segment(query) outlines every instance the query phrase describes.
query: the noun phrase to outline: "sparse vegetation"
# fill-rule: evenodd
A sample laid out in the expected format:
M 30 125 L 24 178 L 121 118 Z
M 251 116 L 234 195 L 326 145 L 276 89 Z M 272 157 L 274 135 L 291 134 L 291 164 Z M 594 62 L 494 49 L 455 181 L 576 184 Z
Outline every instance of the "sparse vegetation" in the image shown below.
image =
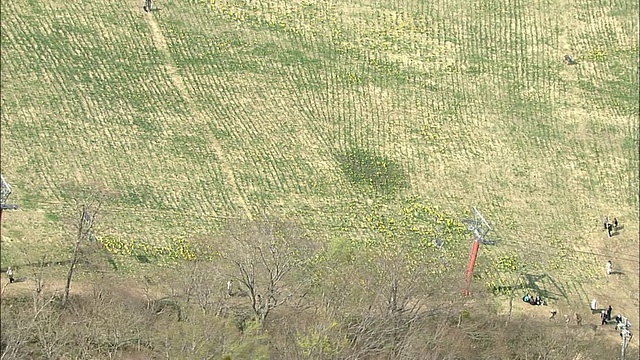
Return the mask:
M 1 359 L 33 358 L 412 359 L 603 359 L 619 353 L 617 334 L 596 327 L 550 322 L 545 309 L 522 308 L 518 299 L 526 292 L 538 294 L 570 317 L 597 295 L 638 324 L 638 293 L 619 289 L 638 289 L 639 129 L 637 1 L 601 2 L 412 1 L 259 1 L 211 0 L 206 2 L 162 1 L 148 15 L 131 2 L 101 8 L 76 1 L 38 4 L 15 0 L 4 4 L 0 16 L 2 173 L 13 186 L 12 200 L 21 210 L 3 213 L 1 267 L 12 266 L 19 281 L 1 289 Z M 470 240 L 462 221 L 471 206 L 480 208 L 493 227 L 489 235 L 498 245 L 481 247 L 474 275 L 473 299 L 460 297 Z M 91 230 L 97 241 L 75 238 L 77 201 L 101 198 L 100 222 Z M 624 224 L 619 233 L 605 244 L 598 231 L 602 214 L 615 214 Z M 603 263 L 615 253 L 620 276 L 604 278 Z M 71 264 L 73 285 L 63 306 L 64 281 Z M 635 336 L 627 358 L 637 357 L 639 336 Z M 563 64 L 563 54 L 573 54 L 574 65 Z M 507 323 L 505 306 L 514 293 Z M 233 297 L 225 288 L 234 279 Z

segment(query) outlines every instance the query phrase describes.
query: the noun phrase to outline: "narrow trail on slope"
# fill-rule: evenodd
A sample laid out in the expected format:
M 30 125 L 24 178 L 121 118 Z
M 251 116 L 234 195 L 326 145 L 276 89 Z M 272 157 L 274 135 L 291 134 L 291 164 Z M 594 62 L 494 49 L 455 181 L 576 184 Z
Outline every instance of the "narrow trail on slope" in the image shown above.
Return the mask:
M 195 108 L 193 99 L 190 96 L 184 83 L 183 79 L 174 63 L 168 48 L 167 41 L 152 14 L 146 14 L 146 18 L 151 30 L 153 41 L 158 50 L 163 54 L 165 60 L 164 65 L 167 72 L 171 78 L 172 82 L 187 105 L 192 118 L 201 123 L 206 123 L 207 117 Z M 234 174 L 227 162 L 224 159 L 224 152 L 217 140 L 212 138 L 210 143 L 219 162 L 219 167 L 225 180 L 232 192 L 232 196 L 242 210 L 245 217 L 250 220 L 254 220 L 246 202 L 237 187 Z

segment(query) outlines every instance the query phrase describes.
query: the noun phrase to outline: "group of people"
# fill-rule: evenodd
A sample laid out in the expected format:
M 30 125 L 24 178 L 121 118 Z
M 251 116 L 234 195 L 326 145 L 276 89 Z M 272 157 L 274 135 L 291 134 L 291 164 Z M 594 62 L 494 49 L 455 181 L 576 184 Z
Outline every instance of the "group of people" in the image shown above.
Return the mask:
M 605 325 L 612 320 L 612 306 L 608 305 L 609 306 L 605 309 L 600 310 L 601 321 L 601 325 Z M 623 328 L 627 328 L 631 325 L 626 318 L 622 317 L 619 313 L 614 319 L 616 323 L 616 328 L 619 330 Z M 591 303 L 591 309 L 594 314 L 598 311 L 597 304 L 597 300 L 593 299 Z
M 572 65 L 576 63 L 575 62 L 572 56 L 573 55 L 567 54 L 566 53 L 563 57 L 563 62 L 568 65 Z
M 620 330 L 620 336 L 629 340 L 632 336 L 629 330 L 630 324 L 627 318 L 623 317 L 619 314 L 615 317 L 616 325 L 616 330 Z M 618 219 L 614 217 L 612 222 L 609 222 L 608 216 L 603 217 L 603 226 L 606 231 L 609 238 L 611 238 L 614 232 L 618 231 L 619 224 Z M 601 324 L 604 325 L 609 321 L 611 321 L 612 308 L 610 304 L 607 309 L 601 311 Z M 606 266 L 607 275 L 611 275 L 613 271 L 613 265 L 611 260 L 608 260 Z M 596 306 L 596 300 L 594 299 L 591 304 L 591 308 L 593 311 L 597 311 Z
M 146 13 L 147 12 L 151 11 L 152 7 L 152 0 L 145 0 L 145 5 L 144 3 L 143 9 Z
M 617 217 L 613 219 L 613 222 L 609 222 L 608 216 L 605 216 L 603 220 L 603 224 L 604 228 L 607 232 L 609 239 L 612 235 L 613 231 L 617 231 L 619 225 Z
M 523 301 L 528 303 L 532 305 L 543 305 L 544 303 L 540 296 L 533 297 L 532 295 L 528 294 L 526 294 L 522 299 Z
M 601 325 L 603 325 L 607 324 L 607 322 L 611 320 L 612 308 L 612 307 L 610 304 L 606 310 L 604 308 L 601 312 L 601 321 L 602 321 Z M 617 320 L 620 315 L 619 314 L 616 318 L 616 320 Z

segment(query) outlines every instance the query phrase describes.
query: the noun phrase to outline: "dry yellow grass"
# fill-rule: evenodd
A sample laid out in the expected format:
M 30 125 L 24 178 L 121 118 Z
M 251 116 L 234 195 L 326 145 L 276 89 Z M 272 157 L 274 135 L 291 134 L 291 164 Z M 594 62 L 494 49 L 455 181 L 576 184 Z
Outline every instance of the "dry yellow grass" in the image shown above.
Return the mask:
M 96 185 L 116 194 L 105 208 L 106 232 L 148 240 L 176 235 L 201 236 L 217 232 L 228 217 L 297 216 L 319 237 L 329 239 L 353 233 L 345 230 L 373 211 L 368 204 L 376 200 L 394 211 L 415 194 L 454 215 L 477 205 L 492 223 L 499 246 L 481 249 L 487 259 L 515 252 L 566 287 L 555 291 L 552 282 L 543 283 L 568 309 L 579 308 L 593 295 L 607 299 L 614 286 L 638 289 L 637 263 L 621 262 L 628 275 L 607 283 L 600 267 L 616 250 L 637 262 L 638 183 L 637 172 L 638 120 L 628 108 L 637 95 L 637 25 L 632 4 L 621 10 L 586 1 L 547 3 L 462 2 L 446 1 L 425 5 L 414 0 L 405 3 L 271 1 L 267 2 L 214 1 L 206 11 L 177 1 L 159 5 L 162 10 L 142 15 L 139 4 L 130 2 L 118 10 L 88 11 L 79 3 L 48 3 L 46 16 L 17 1 L 3 12 L 3 45 L 2 154 L 3 172 L 14 186 L 14 200 L 24 208 L 5 218 L 3 241 L 31 243 L 41 236 L 58 245 L 67 241 L 58 221 L 45 221 L 39 210 L 63 215 L 79 187 Z M 339 154 L 355 146 L 395 161 L 405 172 L 409 186 L 382 201 L 377 193 L 352 186 L 340 171 Z M 603 214 L 620 218 L 626 229 L 609 241 L 598 227 Z M 637 292 L 614 299 L 639 324 Z M 567 67 L 560 62 L 564 53 L 573 53 L 579 64 Z M 570 252 L 563 265 L 559 251 Z

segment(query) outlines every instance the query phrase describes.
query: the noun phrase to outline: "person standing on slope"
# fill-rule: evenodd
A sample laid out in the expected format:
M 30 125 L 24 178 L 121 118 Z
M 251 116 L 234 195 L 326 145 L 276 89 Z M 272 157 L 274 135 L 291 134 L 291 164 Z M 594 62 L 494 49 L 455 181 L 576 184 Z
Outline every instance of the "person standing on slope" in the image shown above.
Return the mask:
M 13 272 L 11 268 L 12 267 L 8 267 L 6 273 L 9 279 L 10 284 L 11 283 L 14 283 L 15 279 L 14 278 Z

